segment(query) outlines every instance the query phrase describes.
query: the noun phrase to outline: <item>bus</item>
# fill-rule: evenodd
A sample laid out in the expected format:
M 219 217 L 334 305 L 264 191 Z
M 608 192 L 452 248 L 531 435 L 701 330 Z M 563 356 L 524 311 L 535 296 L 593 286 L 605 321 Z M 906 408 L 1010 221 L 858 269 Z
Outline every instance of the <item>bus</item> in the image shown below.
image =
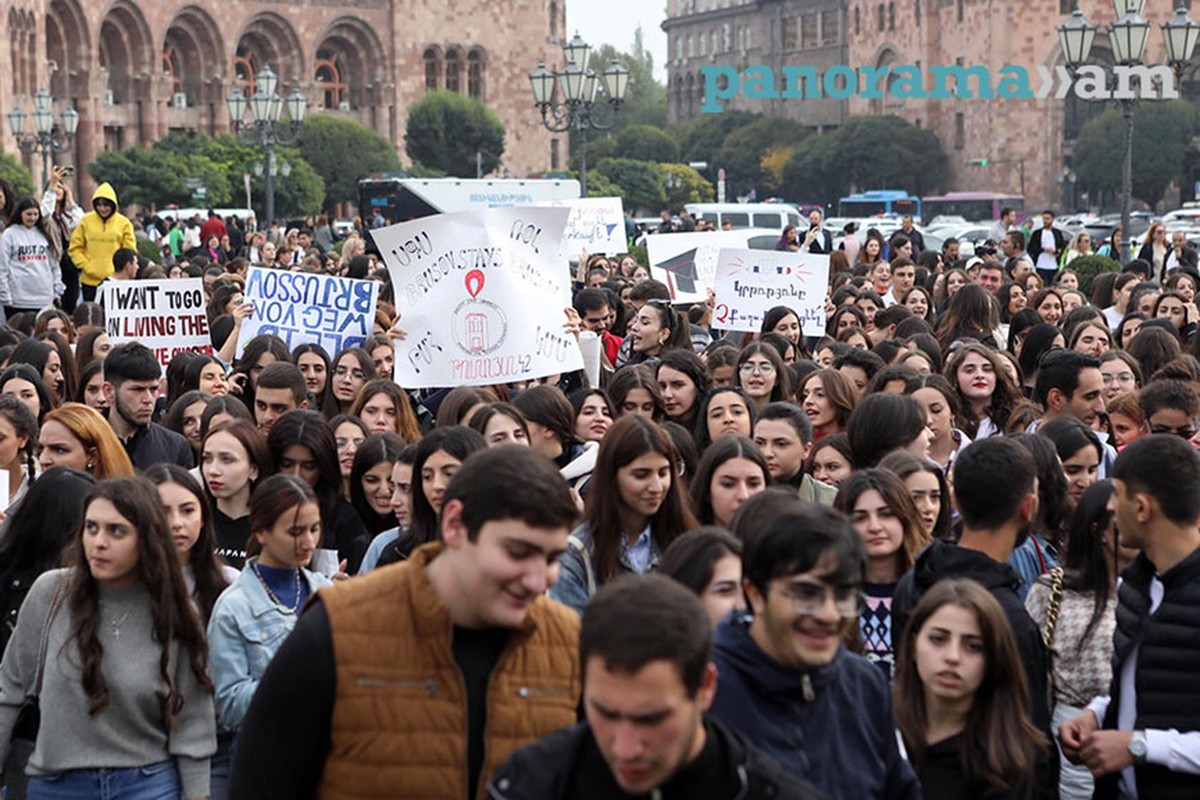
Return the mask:
M 519 179 L 461 179 L 455 178 L 419 179 L 387 174 L 374 176 L 359 181 L 359 212 L 368 226 L 378 213 L 390 224 L 443 213 L 450 213 L 474 209 L 536 205 L 546 201 L 580 198 L 580 186 L 577 180 Z
M 1026 218 L 1024 197 L 987 192 L 952 192 L 945 195 L 924 197 L 922 201 L 924 212 L 923 220 L 931 220 L 938 216 L 958 216 L 970 222 L 988 222 L 1000 219 L 1002 208 L 1009 207 L 1015 210 L 1018 224 Z
M 911 215 L 918 219 L 921 215 L 921 199 L 901 190 L 873 190 L 843 197 L 839 201 L 837 217 L 859 218 L 883 215 Z

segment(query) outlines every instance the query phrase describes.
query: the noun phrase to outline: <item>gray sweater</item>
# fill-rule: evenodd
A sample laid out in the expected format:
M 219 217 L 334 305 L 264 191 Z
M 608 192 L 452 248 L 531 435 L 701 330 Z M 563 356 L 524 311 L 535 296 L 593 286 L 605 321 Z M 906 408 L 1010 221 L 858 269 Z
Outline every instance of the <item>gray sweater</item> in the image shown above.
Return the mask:
M 175 759 L 186 798 L 206 797 L 209 793 L 209 758 L 216 751 L 214 698 L 198 685 L 183 647 L 172 641 L 170 653 L 175 682 L 185 701 L 174 729 L 169 729 L 160 711 L 159 698 L 167 690 L 158 670 L 161 648 L 152 635 L 151 599 L 143 584 L 128 588 L 114 588 L 101 584 L 101 619 L 97 636 L 104 649 L 103 672 L 110 693 L 108 708 L 93 717 L 88 714 L 88 699 L 83 688 L 78 647 L 73 639 L 67 647 L 71 624 L 68 602 L 64 597 L 51 628 L 40 700 L 41 726 L 28 769 L 30 775 L 46 775 L 74 769 L 133 768 Z M 66 580 L 71 570 L 63 569 L 46 572 L 35 582 L 19 612 L 16 630 L 0 664 L 0 764 L 6 757 L 12 730 L 24 700 L 35 684 L 41 634 L 58 579 Z

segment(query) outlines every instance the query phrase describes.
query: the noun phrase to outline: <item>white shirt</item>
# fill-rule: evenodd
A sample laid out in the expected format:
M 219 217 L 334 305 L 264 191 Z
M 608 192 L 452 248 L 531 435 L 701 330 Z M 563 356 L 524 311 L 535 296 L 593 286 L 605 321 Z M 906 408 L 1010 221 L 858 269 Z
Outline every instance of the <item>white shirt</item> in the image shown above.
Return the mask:
M 1172 771 L 1190 774 L 1200 774 L 1200 731 L 1182 733 L 1176 729 L 1164 730 L 1146 730 L 1147 762 L 1164 766 Z M 1122 666 L 1120 676 L 1121 693 L 1117 717 L 1117 730 L 1132 731 L 1137 719 L 1136 690 L 1136 671 L 1140 645 L 1136 645 Z M 1131 800 L 1138 800 L 1134 767 L 1128 767 L 1122 771 L 1120 779 L 1120 795 Z M 1155 614 L 1162 602 L 1165 588 L 1156 574 L 1150 585 L 1150 615 Z M 1087 707 L 1101 724 L 1111 701 L 1111 697 L 1103 696 L 1094 699 Z
M 1058 265 L 1053 255 L 1044 251 L 1046 248 L 1055 249 L 1056 243 L 1051 229 L 1042 228 L 1040 241 L 1041 249 L 1036 262 L 1036 269 L 1041 270 L 1057 270 Z

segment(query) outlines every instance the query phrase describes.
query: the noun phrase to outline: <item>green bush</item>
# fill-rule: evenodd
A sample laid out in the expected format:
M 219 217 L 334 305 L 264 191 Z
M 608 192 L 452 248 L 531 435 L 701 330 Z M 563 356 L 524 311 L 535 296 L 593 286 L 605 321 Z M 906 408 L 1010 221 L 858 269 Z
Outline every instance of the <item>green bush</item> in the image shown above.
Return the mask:
M 1089 255 L 1076 257 L 1070 262 L 1069 269 L 1078 275 L 1080 291 L 1090 298 L 1094 280 L 1099 275 L 1109 272 L 1120 272 L 1120 262 L 1105 256 Z

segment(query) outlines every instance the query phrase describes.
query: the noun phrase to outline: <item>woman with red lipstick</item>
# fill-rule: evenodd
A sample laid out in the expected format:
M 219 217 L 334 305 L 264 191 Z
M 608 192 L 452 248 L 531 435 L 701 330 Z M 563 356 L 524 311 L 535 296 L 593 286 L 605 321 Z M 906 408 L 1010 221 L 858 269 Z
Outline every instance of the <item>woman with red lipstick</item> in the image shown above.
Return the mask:
M 927 592 L 914 610 L 899 647 L 893 695 L 895 718 L 907 756 L 916 772 L 925 796 L 942 800 L 975 800 L 984 797 L 1000 800 L 1025 800 L 1033 796 L 1034 765 L 1045 759 L 1049 744 L 1028 715 L 1031 701 L 1013 632 L 1001 607 L 986 589 L 970 579 L 943 580 Z
M 864 655 L 883 670 L 890 680 L 895 666 L 894 642 L 898 638 L 892 628 L 892 599 L 901 576 L 911 568 L 918 553 L 932 541 L 925 528 L 920 515 L 905 485 L 894 473 L 886 469 L 872 468 L 854 472 L 840 487 L 833 506 L 847 515 L 866 546 L 867 564 L 863 588 L 867 603 L 860 613 L 860 631 Z
M 1021 399 L 1020 393 L 994 351 L 979 343 L 964 343 L 952 354 L 945 368 L 945 374 L 957 396 L 957 425 L 972 441 L 996 435 L 1002 435 L 1014 407 Z
M 263 482 L 255 491 L 250 502 L 250 524 L 253 534 L 248 546 L 246 568 L 218 599 L 208 626 L 209 653 L 218 721 L 218 739 L 222 746 L 213 760 L 212 800 L 222 800 L 227 797 L 229 770 L 236 747 L 236 735 L 259 683 L 272 657 L 292 630 L 308 597 L 332 581 L 306 568 L 321 540 L 321 510 L 316 493 L 305 481 L 291 475 L 276 475 Z

